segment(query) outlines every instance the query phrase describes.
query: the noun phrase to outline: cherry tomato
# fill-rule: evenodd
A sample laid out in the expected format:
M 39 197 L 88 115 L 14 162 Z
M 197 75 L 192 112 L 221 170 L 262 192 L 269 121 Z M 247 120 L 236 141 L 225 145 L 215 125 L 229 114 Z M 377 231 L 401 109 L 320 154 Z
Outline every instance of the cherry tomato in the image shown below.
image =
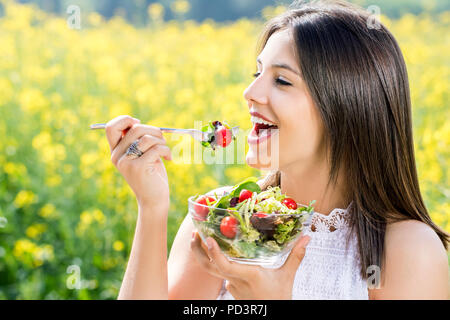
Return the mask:
M 222 219 L 220 226 L 220 230 L 222 234 L 226 237 L 231 239 L 235 237 L 237 232 L 238 220 L 235 218 L 231 216 L 227 216 Z
M 222 147 L 226 147 L 231 143 L 232 139 L 232 134 L 231 130 L 222 125 L 223 126 L 218 127 L 216 131 L 215 132 L 215 139 L 218 145 Z
M 246 189 L 242 189 L 239 196 L 239 202 L 245 201 L 247 199 L 251 198 L 253 194 L 254 193 Z
M 263 212 L 257 212 L 252 215 L 255 216 L 259 218 L 263 218 L 268 216 L 269 215 Z
M 207 200 L 209 201 L 210 205 L 217 200 L 212 197 L 208 196 L 202 196 L 196 200 L 196 203 L 200 205 L 194 205 L 194 209 L 196 213 L 195 217 L 193 217 L 197 220 L 201 221 L 205 221 L 209 211 L 209 208 L 202 206 L 203 205 L 207 206 L 208 205 Z
M 291 198 L 286 198 L 281 202 L 289 208 L 289 209 L 293 209 L 293 210 L 297 209 L 297 203 Z

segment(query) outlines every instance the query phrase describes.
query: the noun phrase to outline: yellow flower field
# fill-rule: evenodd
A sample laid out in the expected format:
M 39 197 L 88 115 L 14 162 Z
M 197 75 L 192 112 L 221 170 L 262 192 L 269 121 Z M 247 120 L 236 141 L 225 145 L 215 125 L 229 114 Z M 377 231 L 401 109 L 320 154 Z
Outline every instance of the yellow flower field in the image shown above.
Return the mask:
M 0 299 L 116 299 L 133 237 L 137 208 L 132 192 L 110 161 L 109 148 L 103 131 L 89 131 L 90 123 L 105 122 L 121 114 L 130 114 L 145 123 L 166 127 L 190 128 L 197 121 L 221 119 L 245 129 L 251 126 L 243 91 L 252 80 L 255 64 L 256 43 L 263 21 L 239 20 L 231 24 L 161 21 L 155 18 L 155 23 L 145 28 L 136 28 L 117 17 L 105 22 L 97 13 L 85 16 L 80 30 L 69 28 L 64 17 L 51 16 L 33 7 L 3 0 L 5 15 L 0 18 L 0 215 Z M 433 220 L 450 233 L 450 112 L 449 99 L 450 67 L 448 56 L 450 49 L 450 12 L 445 12 L 437 17 L 404 15 L 400 20 L 392 21 L 383 16 L 382 20 L 397 38 L 405 55 L 411 84 L 416 157 L 423 196 Z M 169 214 L 168 243 L 170 247 L 177 230 L 187 211 L 187 197 L 197 193 L 203 193 L 218 186 L 235 183 L 247 176 L 263 174 L 243 164 L 186 164 L 166 161 L 171 191 L 171 209 Z M 169 134 L 166 138 L 169 145 L 194 144 L 192 140 Z M 158 7 L 149 8 L 149 14 L 158 15 Z

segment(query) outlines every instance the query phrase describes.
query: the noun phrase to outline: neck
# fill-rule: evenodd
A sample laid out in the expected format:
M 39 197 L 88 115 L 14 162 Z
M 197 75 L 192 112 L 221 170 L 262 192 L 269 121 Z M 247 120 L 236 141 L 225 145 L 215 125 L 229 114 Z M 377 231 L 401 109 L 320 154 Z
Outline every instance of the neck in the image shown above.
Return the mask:
M 328 190 L 326 190 L 328 179 L 329 170 L 325 164 L 316 163 L 302 168 L 289 167 L 281 169 L 280 183 L 281 191 L 291 197 L 297 202 L 304 205 L 309 205 L 310 201 L 317 200 L 313 205 L 315 211 L 327 215 L 335 208 L 339 208 L 346 209 L 349 204 L 345 199 L 344 192 L 344 186 L 341 180 L 343 175 L 338 175 L 337 184 L 329 186 Z

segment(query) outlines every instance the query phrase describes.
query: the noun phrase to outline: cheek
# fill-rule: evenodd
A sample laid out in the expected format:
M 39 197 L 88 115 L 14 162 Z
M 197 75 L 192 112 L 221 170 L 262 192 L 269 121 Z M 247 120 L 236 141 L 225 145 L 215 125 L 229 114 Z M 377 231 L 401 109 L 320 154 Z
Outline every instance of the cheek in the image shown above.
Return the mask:
M 288 159 L 292 161 L 296 159 L 310 159 L 316 155 L 321 144 L 322 138 L 322 129 L 321 122 L 314 105 L 310 104 L 305 101 L 301 102 L 288 114 L 283 118 L 284 124 L 280 133 L 280 151 L 282 155 L 282 159 Z

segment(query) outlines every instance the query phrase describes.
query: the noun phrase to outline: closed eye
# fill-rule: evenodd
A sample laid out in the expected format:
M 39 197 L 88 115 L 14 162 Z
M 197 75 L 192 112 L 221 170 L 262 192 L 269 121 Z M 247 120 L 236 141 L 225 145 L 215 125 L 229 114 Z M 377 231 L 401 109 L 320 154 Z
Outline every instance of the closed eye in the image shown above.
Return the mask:
M 276 81 L 278 84 L 283 85 L 289 86 L 291 85 L 290 83 L 283 80 L 279 78 L 277 78 Z
M 276 84 L 289 86 L 293 84 L 290 83 L 285 81 L 280 78 L 278 78 L 275 80 Z M 261 73 L 257 72 L 253 74 L 253 77 L 257 78 L 260 74 Z

